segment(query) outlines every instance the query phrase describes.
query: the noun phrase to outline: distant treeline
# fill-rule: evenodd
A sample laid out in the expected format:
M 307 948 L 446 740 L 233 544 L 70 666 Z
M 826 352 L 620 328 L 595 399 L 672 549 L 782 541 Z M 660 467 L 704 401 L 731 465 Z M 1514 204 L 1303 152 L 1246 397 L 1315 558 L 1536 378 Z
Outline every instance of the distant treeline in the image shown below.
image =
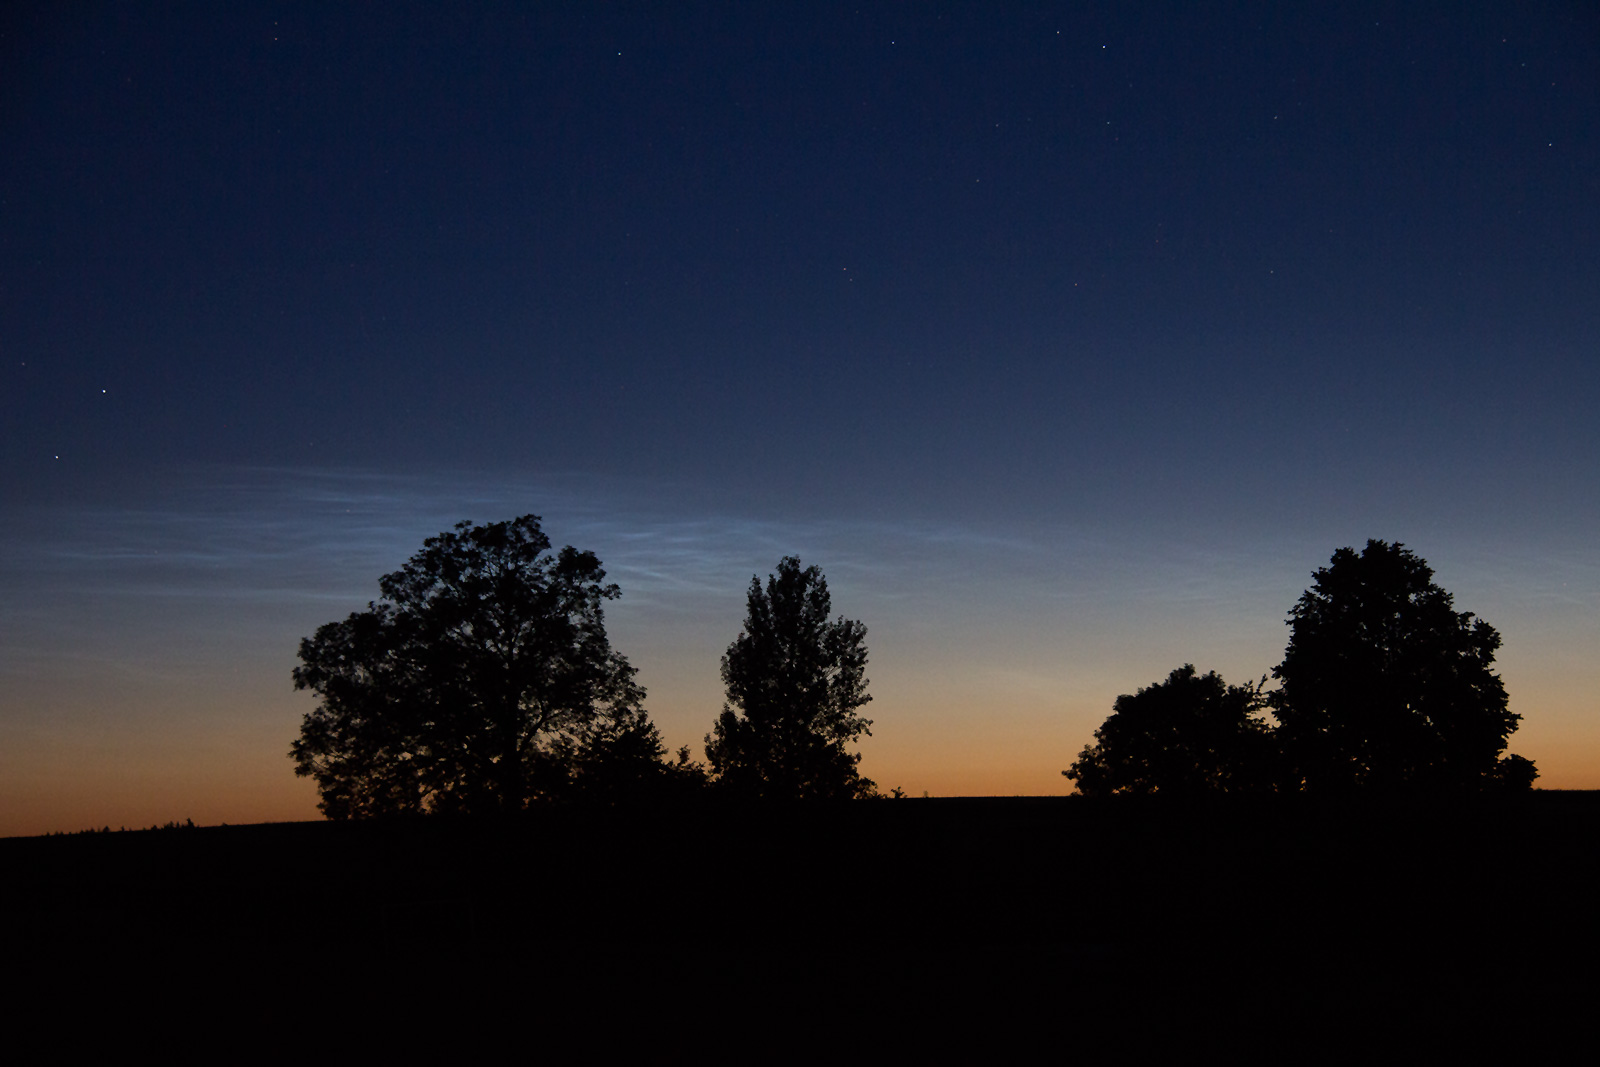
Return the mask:
M 164 824 L 154 825 L 147 828 L 151 831 L 185 829 L 195 829 L 195 825 L 191 819 L 186 819 L 181 823 L 172 820 Z M 107 824 L 99 829 L 90 828 L 73 832 L 73 836 L 84 834 L 103 834 L 113 832 Z M 65 831 L 57 831 L 49 836 L 68 836 Z M 128 828 L 120 825 L 117 832 L 128 832 Z
M 727 700 L 706 738 L 703 763 L 685 746 L 669 758 L 631 666 L 607 641 L 602 604 L 621 595 L 593 554 L 568 547 L 554 553 L 536 515 L 479 526 L 466 522 L 425 541 L 419 554 L 379 581 L 383 599 L 302 641 L 293 681 L 321 697 L 290 750 L 298 774 L 315 779 L 323 813 L 336 819 L 429 812 L 466 814 L 514 811 L 548 800 L 609 804 L 711 793 L 753 799 L 845 799 L 883 796 L 848 747 L 869 731 L 864 624 L 832 615 L 827 583 L 820 569 L 786 556 L 765 582 L 750 580 L 745 623 L 721 660 Z M 1518 721 L 1492 663 L 1501 638 L 1485 621 L 1456 610 L 1424 561 L 1401 545 L 1373 540 L 1360 552 L 1340 548 L 1290 612 L 1291 637 L 1282 662 L 1256 684 L 1234 685 L 1186 664 L 1147 688 L 1125 696 L 1065 774 L 1084 795 L 1285 792 L 1526 790 L 1538 775 L 1531 761 L 1503 752 Z

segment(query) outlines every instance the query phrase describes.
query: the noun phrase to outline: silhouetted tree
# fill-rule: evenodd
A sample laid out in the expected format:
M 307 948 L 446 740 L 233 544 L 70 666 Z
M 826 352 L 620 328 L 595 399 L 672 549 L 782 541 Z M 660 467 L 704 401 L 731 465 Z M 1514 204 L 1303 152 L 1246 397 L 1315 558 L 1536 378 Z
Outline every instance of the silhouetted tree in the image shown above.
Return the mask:
M 1486 788 L 1512 792 L 1523 792 L 1531 789 L 1535 780 L 1540 776 L 1533 761 L 1513 753 L 1500 758 L 1496 764 L 1486 783 Z
M 1291 637 L 1282 663 L 1272 672 L 1282 685 L 1271 697 L 1291 786 L 1323 791 L 1356 788 L 1528 788 L 1536 774 L 1532 762 L 1519 757 L 1499 758 L 1521 716 L 1509 711 L 1506 690 L 1491 668 L 1501 638 L 1492 627 L 1469 612 L 1455 612 L 1451 595 L 1432 582 L 1432 568 L 1404 546 L 1371 539 L 1358 555 L 1351 547 L 1337 550 L 1290 613 Z
M 1265 706 L 1261 685 L 1229 686 L 1214 671 L 1200 676 L 1190 664 L 1172 671 L 1166 680 L 1115 699 L 1112 714 L 1095 733 L 1095 744 L 1085 747 L 1076 762 L 1062 774 L 1075 782 L 1078 793 L 1087 796 L 1119 794 L 1193 794 L 1270 789 L 1274 756 L 1270 728 L 1256 713 Z
M 721 670 L 728 701 L 705 744 L 711 770 L 721 787 L 759 796 L 784 799 L 857 797 L 875 794 L 875 784 L 858 773 L 859 754 L 848 753 L 844 747 L 869 731 L 870 722 L 856 710 L 872 699 L 867 693 L 865 625 L 842 617 L 830 622 L 831 601 L 823 574 L 817 566 L 802 569 L 797 557 L 784 557 L 764 588 L 754 575 L 748 593 L 748 614 L 743 629 L 723 657 Z
M 686 797 L 705 788 L 709 780 L 705 766 L 691 759 L 688 745 L 679 749 L 673 761 L 666 760 L 666 749 L 656 728 L 641 709 L 601 719 L 580 743 L 564 738 L 551 745 L 539 773 L 542 791 L 592 803 L 615 804 Z
M 467 521 L 423 543 L 423 549 L 399 570 L 379 579 L 384 600 L 325 627 L 301 643 L 294 684 L 322 697 L 290 750 L 298 775 L 315 778 L 326 816 L 344 818 L 427 811 L 485 812 L 521 809 L 534 797 L 561 791 L 575 775 L 593 780 L 655 774 L 662 745 L 640 704 L 644 695 L 627 660 L 608 646 L 601 602 L 620 596 L 617 586 L 603 584 L 604 572 L 594 554 L 567 547 L 555 554 L 535 515 L 477 527 Z

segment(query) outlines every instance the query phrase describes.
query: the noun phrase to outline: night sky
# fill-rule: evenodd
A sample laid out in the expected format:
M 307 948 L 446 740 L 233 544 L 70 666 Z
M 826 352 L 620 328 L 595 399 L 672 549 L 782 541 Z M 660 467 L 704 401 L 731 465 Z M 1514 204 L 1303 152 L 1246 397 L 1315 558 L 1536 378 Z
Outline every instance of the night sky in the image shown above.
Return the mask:
M 624 593 L 606 615 L 670 747 L 701 744 L 723 702 L 718 660 L 741 626 L 748 581 L 793 553 L 827 573 L 836 611 L 867 623 L 873 724 L 861 771 L 915 795 L 1067 793 L 1061 774 L 1122 694 L 1189 662 L 1244 683 L 1281 660 L 1287 611 L 1337 547 L 1398 539 L 1432 563 L 1439 583 L 1503 634 L 1499 667 L 1522 723 L 1511 749 L 1538 761 L 1542 786 L 1600 789 L 1600 12 L 1592 3 L 1489 3 L 1148 4 L 23 4 L 0 13 L 0 833 L 316 818 L 315 793 L 285 755 L 314 699 L 290 684 L 299 639 L 377 598 L 377 580 L 452 523 L 538 513 L 554 543 L 595 550 Z

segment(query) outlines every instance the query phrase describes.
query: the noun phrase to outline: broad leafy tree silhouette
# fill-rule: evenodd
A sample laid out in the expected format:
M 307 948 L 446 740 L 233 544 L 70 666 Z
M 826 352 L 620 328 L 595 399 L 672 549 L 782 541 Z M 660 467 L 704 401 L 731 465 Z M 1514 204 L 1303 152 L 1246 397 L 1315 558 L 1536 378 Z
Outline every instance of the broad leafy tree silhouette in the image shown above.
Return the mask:
M 1062 772 L 1085 797 L 1118 794 L 1199 794 L 1269 789 L 1274 761 L 1270 728 L 1257 714 L 1265 705 L 1260 685 L 1228 686 L 1216 672 L 1200 675 L 1188 664 L 1171 672 L 1166 680 L 1115 699 L 1112 713 L 1069 769 Z
M 875 784 L 858 773 L 859 754 L 847 753 L 845 746 L 869 731 L 870 722 L 857 712 L 867 701 L 865 625 L 842 617 L 830 622 L 831 601 L 825 578 L 817 566 L 803 568 L 796 557 L 784 557 L 763 589 L 758 577 L 751 577 L 745 626 L 721 661 L 728 702 L 705 742 L 711 770 L 720 788 L 752 796 L 780 799 L 859 797 L 875 794 Z
M 1491 668 L 1501 637 L 1487 622 L 1454 608 L 1452 596 L 1433 582 L 1433 571 L 1424 560 L 1400 544 L 1371 539 L 1360 553 L 1349 547 L 1337 550 L 1290 613 L 1291 637 L 1281 664 L 1272 671 L 1282 686 L 1271 695 L 1290 787 L 1316 791 L 1352 789 L 1528 788 L 1536 774 L 1532 762 L 1517 756 L 1500 757 L 1521 716 L 1510 711 L 1504 685 Z
M 527 516 L 477 527 L 468 521 L 423 542 L 423 548 L 400 569 L 379 579 L 384 600 L 321 629 L 301 643 L 294 683 L 322 697 L 290 749 L 298 775 L 315 778 L 326 816 L 344 818 L 431 811 L 473 813 L 519 810 L 536 797 L 571 791 L 576 781 L 597 792 L 615 792 L 664 771 L 662 740 L 640 705 L 645 691 L 634 682 L 634 669 L 608 645 L 601 604 L 620 595 L 593 553 L 566 547 L 554 554 L 536 516 Z

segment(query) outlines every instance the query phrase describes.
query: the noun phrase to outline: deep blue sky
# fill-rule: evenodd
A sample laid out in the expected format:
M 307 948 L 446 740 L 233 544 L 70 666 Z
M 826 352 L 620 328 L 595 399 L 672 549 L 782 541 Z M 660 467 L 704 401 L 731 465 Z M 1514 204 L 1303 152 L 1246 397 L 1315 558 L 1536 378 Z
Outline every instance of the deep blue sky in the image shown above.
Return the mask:
M 1230 676 L 1264 673 L 1282 653 L 1282 615 L 1333 549 L 1374 537 L 1406 541 L 1507 638 L 1506 669 L 1534 643 L 1563 665 L 1558 732 L 1531 754 L 1567 784 L 1600 785 L 1600 741 L 1588 737 L 1600 626 L 1600 360 L 1600 13 L 1588 3 L 1471 4 L 723 5 L 12 4 L 0 18 L 0 495 L 5 541 L 0 770 L 85 760 L 61 722 L 116 701 L 142 632 L 204 646 L 222 618 L 251 619 L 250 636 L 191 663 L 234 664 L 255 679 L 192 701 L 248 708 L 274 775 L 307 701 L 286 683 L 298 637 L 374 597 L 376 579 L 452 520 L 542 513 L 554 541 L 591 547 L 634 584 L 613 612 L 671 742 L 697 741 L 717 712 L 716 658 L 737 630 L 748 575 L 804 549 L 834 577 L 836 603 L 907 658 L 876 658 L 879 719 L 864 768 L 881 758 L 909 787 L 947 731 L 882 683 L 955 656 L 968 679 L 1038 648 L 1032 713 L 986 710 L 987 737 L 1013 731 L 1044 768 L 985 791 L 1043 792 L 1120 693 L 1212 651 Z M 728 594 L 651 628 L 627 604 L 671 604 L 672 558 Z M 1205 644 L 1228 625 L 1178 611 L 1164 597 L 1234 605 L 1244 585 L 1261 629 L 1226 649 Z M 914 637 L 941 614 L 1007 640 Z M 126 699 L 150 705 L 137 738 L 163 733 L 156 683 Z M 1072 690 L 1105 667 L 1110 633 L 1128 676 Z M 1043 589 L 1077 606 L 1054 615 L 1017 606 Z M 82 726 L 113 759 L 133 737 Z M 60 769 L 38 779 L 39 796 L 69 785 Z M 106 589 L 134 598 L 119 627 Z M 149 553 L 186 561 L 153 577 Z M 216 616 L 188 611 L 203 586 Z M 263 588 L 302 607 L 264 607 Z

